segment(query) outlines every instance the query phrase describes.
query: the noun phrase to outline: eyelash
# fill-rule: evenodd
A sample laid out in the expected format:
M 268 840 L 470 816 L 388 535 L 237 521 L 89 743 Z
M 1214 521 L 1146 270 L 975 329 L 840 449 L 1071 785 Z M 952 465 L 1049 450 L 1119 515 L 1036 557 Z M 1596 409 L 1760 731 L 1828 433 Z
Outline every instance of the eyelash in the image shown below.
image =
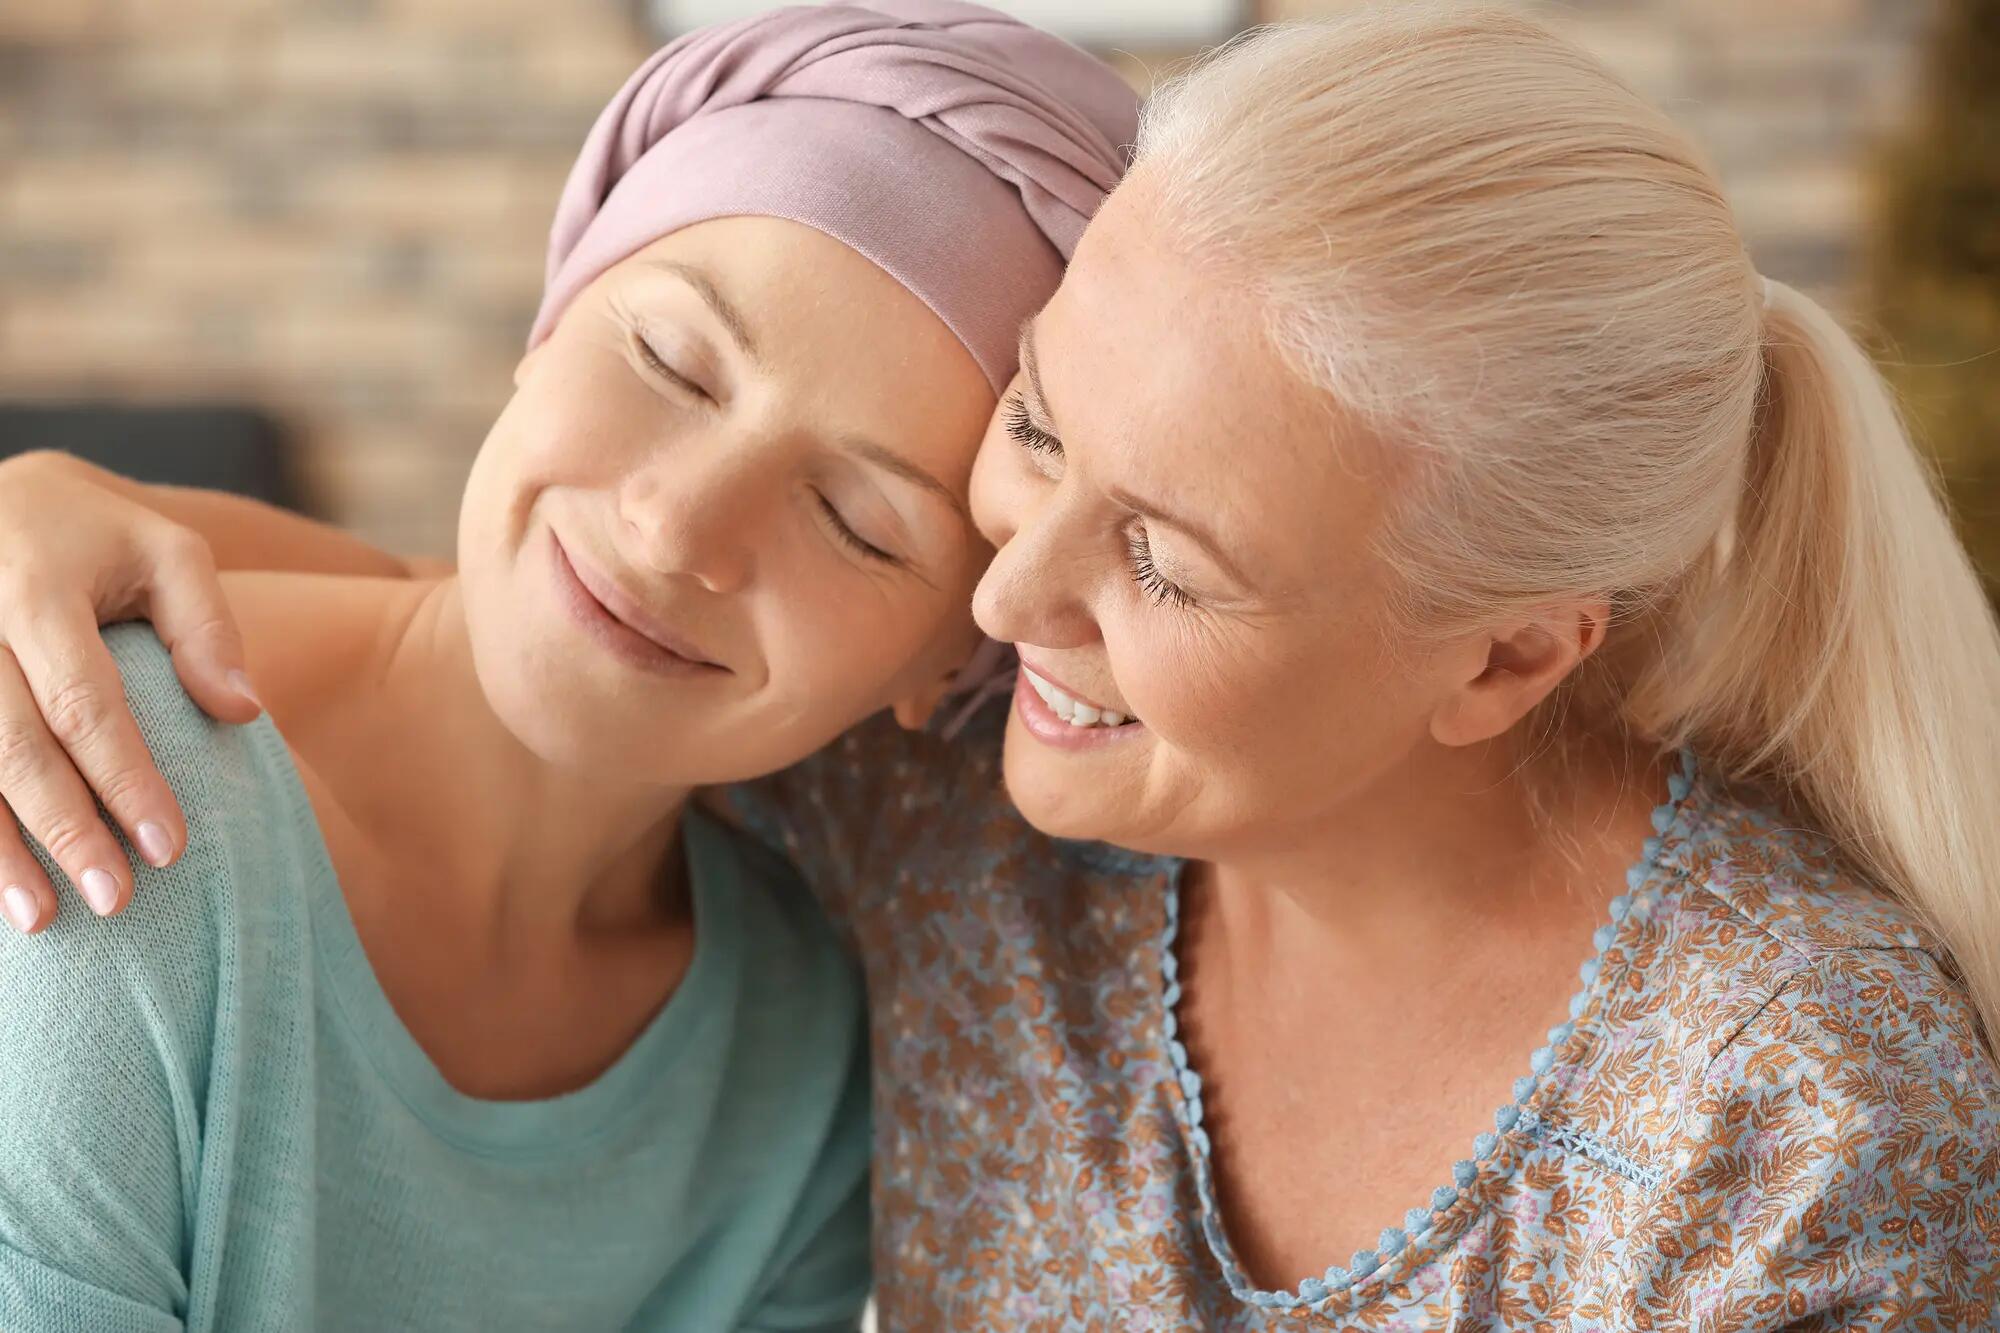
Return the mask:
M 1129 534 L 1126 539 L 1129 571 L 1134 581 L 1156 605 L 1171 605 L 1183 609 L 1193 605 L 1192 597 L 1160 572 L 1155 566 L 1144 530 L 1140 529 Z M 1060 455 L 1064 449 L 1059 439 L 1034 423 L 1023 398 L 1017 393 L 1008 399 L 1004 420 L 1005 430 L 1016 442 L 1034 452 Z
M 901 565 L 901 560 L 869 542 L 854 531 L 825 496 L 816 493 L 815 497 L 820 510 L 839 540 L 860 556 L 892 565 Z M 698 385 L 669 368 L 642 335 L 634 333 L 634 343 L 639 356 L 652 370 L 704 400 L 710 400 L 711 396 Z
M 900 565 L 901 561 L 897 557 L 865 540 L 850 527 L 829 500 L 823 495 L 816 493 L 817 502 L 823 514 L 831 525 L 838 539 L 863 557 L 893 565 Z
M 1192 597 L 1160 572 L 1154 564 L 1149 545 L 1143 530 L 1136 530 L 1127 536 L 1127 554 L 1131 576 L 1145 594 L 1157 605 L 1170 605 L 1183 610 L 1193 605 Z
M 1017 393 L 1009 398 L 1004 419 L 1006 432 L 1018 443 L 1036 453 L 1062 454 L 1062 444 L 1058 438 L 1035 424 L 1023 398 Z
M 691 394 L 706 402 L 713 402 L 712 396 L 698 384 L 670 368 L 652 347 L 642 333 L 635 332 L 633 336 L 637 353 L 649 368 Z

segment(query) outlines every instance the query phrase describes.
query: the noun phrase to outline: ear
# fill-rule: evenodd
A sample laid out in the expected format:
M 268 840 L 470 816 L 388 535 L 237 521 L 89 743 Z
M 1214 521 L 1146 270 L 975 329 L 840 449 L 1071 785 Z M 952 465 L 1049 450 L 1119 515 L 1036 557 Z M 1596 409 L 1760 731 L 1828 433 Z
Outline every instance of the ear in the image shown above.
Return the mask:
M 1457 747 L 1480 743 L 1503 734 L 1529 713 L 1603 643 L 1609 627 L 1610 608 L 1607 602 L 1588 602 L 1553 607 L 1530 620 L 1490 632 L 1471 645 L 1466 677 L 1433 712 L 1429 731 L 1440 744 Z
M 513 373 L 513 384 L 517 389 L 523 386 L 525 379 L 530 372 L 535 361 L 547 345 L 547 339 L 545 338 L 524 353 L 517 363 Z
M 892 702 L 891 709 L 899 724 L 907 730 L 915 731 L 923 729 L 954 685 L 961 681 L 968 669 L 983 670 L 993 664 L 983 653 L 989 641 L 972 622 L 968 611 L 941 651 L 941 659 L 953 665 L 940 672 L 933 666 L 925 683 Z M 934 664 L 940 658 L 930 658 Z
M 937 678 L 916 690 L 894 701 L 890 708 L 898 724 L 908 731 L 921 731 L 928 723 L 956 677 L 958 672 L 954 671 Z

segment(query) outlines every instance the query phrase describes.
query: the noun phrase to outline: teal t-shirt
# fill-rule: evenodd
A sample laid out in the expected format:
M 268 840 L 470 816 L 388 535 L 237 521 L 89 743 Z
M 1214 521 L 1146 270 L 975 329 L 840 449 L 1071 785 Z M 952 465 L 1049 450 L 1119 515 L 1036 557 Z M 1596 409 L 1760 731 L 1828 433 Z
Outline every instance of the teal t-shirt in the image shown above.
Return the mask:
M 697 937 L 691 969 L 677 993 L 617 1064 L 587 1088 L 543 1102 L 482 1102 L 454 1091 L 401 1025 L 366 961 L 296 769 L 269 720 L 236 729 L 211 722 L 185 697 L 151 629 L 120 625 L 107 635 L 144 734 L 190 820 L 189 852 L 170 870 L 140 869 L 134 904 L 115 921 L 96 921 L 66 889 L 62 918 L 40 938 L 0 931 L 0 1327 L 12 1333 L 202 1330 L 675 1330 L 854 1328 L 867 1292 L 867 1092 L 860 981 L 805 891 L 785 864 L 695 812 L 685 828 Z

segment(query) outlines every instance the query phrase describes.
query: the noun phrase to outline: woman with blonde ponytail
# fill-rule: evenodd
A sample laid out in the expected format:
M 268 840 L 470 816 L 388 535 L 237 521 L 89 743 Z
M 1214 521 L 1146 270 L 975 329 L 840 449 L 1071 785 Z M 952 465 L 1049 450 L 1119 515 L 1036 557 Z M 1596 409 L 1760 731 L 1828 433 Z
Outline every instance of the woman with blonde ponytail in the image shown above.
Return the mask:
M 1248 35 L 1162 90 L 1146 111 L 1130 173 L 1088 225 L 1057 294 L 1033 320 L 970 479 L 969 514 L 997 551 L 973 598 L 979 625 L 1019 650 L 1011 702 L 932 733 L 867 723 L 796 768 L 724 798 L 789 852 L 862 955 L 873 1018 L 877 1304 L 888 1330 L 1702 1330 L 1713 1333 L 2000 1329 L 2000 632 L 1878 376 L 1835 321 L 1806 296 L 1756 273 L 1716 180 L 1680 131 L 1586 54 L 1513 12 L 1409 3 Z M 204 578 L 134 567 L 111 523 L 79 582 L 198 602 Z M 84 786 L 68 772 L 0 779 L 7 800 L 66 810 Z M 71 749 L 94 774 L 144 774 L 144 754 L 111 735 Z M 29 514 L 70 496 L 0 469 L 0 499 Z M 304 560 L 272 522 L 263 557 Z

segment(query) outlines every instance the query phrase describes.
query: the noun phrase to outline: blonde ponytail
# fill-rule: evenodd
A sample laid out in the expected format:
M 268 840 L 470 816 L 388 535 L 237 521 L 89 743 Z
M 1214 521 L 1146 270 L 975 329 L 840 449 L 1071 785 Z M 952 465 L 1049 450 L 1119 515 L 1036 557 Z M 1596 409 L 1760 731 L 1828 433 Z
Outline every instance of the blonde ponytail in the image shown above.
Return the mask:
M 1949 949 L 1993 1037 L 2000 1037 L 2000 631 L 1875 369 L 1827 313 L 1795 290 L 1759 281 L 1714 174 L 1675 126 L 1591 57 L 1518 11 L 1413 3 L 1362 8 L 1329 23 L 1271 28 L 1237 41 L 1160 92 L 1147 107 L 1127 193 L 1148 201 L 1178 248 L 1263 300 L 1273 344 L 1302 375 L 1405 448 L 1416 463 L 1381 540 L 1415 629 L 1454 633 L 1566 599 L 1608 597 L 1622 615 L 1597 663 L 1600 691 L 1571 691 L 1572 714 L 1646 743 L 1688 744 L 1729 775 L 1771 777 L 1879 883 L 1914 907 Z
M 1762 387 L 1742 504 L 1726 555 L 1706 583 L 1683 592 L 1669 646 L 1629 696 L 1628 715 L 1637 729 L 1700 749 L 1732 771 L 1770 775 L 1871 874 L 1920 913 L 1950 951 L 1992 1037 L 2000 1035 L 2000 627 L 1876 368 L 1828 312 L 1805 295 L 1773 282 L 1764 322 Z

